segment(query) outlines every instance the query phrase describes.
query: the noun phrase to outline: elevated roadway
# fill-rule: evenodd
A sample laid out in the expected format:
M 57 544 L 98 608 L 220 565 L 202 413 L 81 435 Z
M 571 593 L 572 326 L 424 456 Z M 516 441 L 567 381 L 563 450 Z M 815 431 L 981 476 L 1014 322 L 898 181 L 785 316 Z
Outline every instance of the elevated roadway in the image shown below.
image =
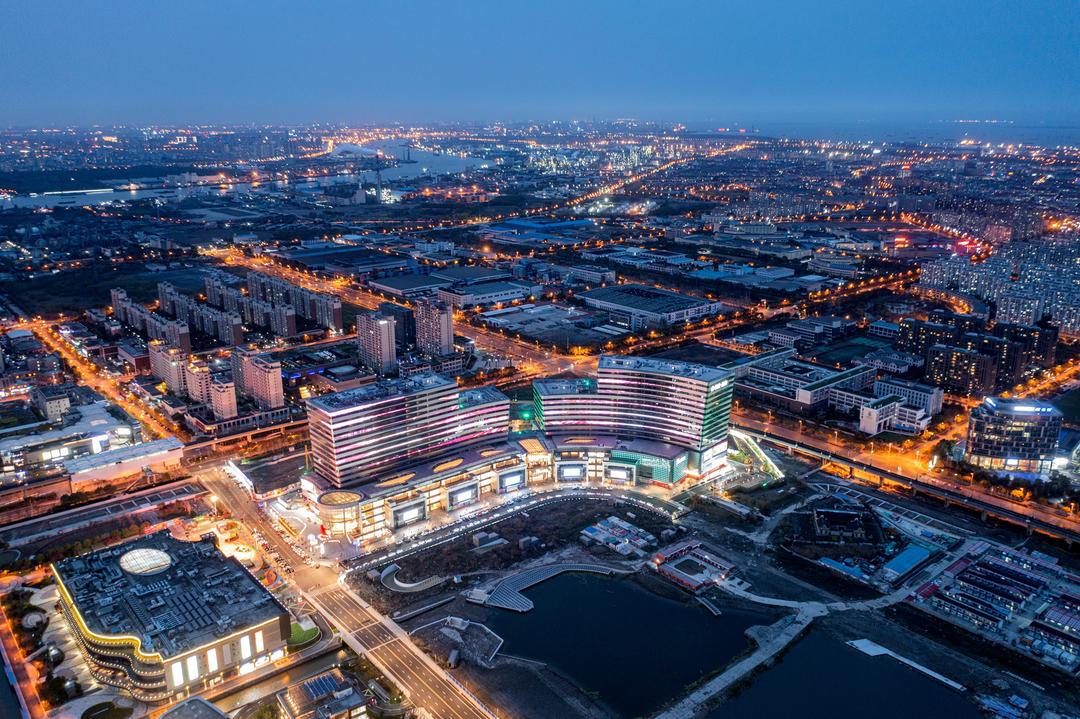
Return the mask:
M 760 423 L 732 422 L 745 434 L 774 445 L 848 469 L 853 479 L 868 478 L 894 483 L 942 500 L 947 503 L 953 502 L 1023 527 L 1071 542 L 1080 541 L 1080 524 L 1069 514 L 1039 505 L 1014 501 L 956 482 L 939 479 L 927 474 L 909 470 L 897 463 L 894 469 L 883 466 L 881 461 L 856 451 L 850 451 L 808 434 L 782 428 L 763 427 Z

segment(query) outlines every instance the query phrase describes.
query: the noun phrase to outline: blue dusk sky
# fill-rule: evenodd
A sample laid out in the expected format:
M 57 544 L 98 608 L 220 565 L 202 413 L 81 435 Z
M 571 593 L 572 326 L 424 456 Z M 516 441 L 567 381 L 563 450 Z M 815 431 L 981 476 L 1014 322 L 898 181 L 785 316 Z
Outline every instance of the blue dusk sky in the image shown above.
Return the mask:
M 636 118 L 694 123 L 761 122 L 908 122 L 1000 118 L 1023 122 L 1074 122 L 1080 119 L 1080 3 L 1075 0 L 807 1 L 756 0 L 699 2 L 563 1 L 336 2 L 199 0 L 177 2 L 4 0 L 0 5 L 0 125 L 233 122 L 405 122 Z

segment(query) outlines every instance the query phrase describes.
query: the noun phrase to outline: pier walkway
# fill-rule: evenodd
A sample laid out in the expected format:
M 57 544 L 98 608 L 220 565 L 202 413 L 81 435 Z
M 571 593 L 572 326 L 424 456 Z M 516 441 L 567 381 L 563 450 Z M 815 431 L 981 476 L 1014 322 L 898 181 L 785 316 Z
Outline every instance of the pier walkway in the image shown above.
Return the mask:
M 577 563 L 560 563 L 530 568 L 499 581 L 483 602 L 484 605 L 525 613 L 534 608 L 533 602 L 521 594 L 522 591 L 553 577 L 566 572 L 588 572 L 606 575 L 612 575 L 616 570 L 605 565 Z
M 966 688 L 961 684 L 910 659 L 896 653 L 868 639 L 860 639 L 847 641 L 847 644 L 872 657 L 887 655 L 908 666 L 926 675 L 943 683 L 956 691 L 965 692 Z
M 766 627 L 752 627 L 758 646 L 752 653 L 741 659 L 670 707 L 654 715 L 653 719 L 693 719 L 701 715 L 717 697 L 741 680 L 767 663 L 802 633 L 816 617 L 827 613 L 819 606 L 806 606 L 793 616 L 789 615 Z

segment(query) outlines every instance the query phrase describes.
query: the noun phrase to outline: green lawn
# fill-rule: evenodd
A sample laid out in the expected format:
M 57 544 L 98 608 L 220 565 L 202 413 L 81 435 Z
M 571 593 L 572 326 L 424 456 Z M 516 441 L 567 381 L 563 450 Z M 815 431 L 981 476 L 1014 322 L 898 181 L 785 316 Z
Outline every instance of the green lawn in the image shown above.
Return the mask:
M 813 353 L 814 357 L 820 362 L 831 365 L 837 363 L 847 365 L 854 359 L 863 356 L 869 352 L 887 346 L 886 342 L 866 337 L 853 337 L 840 342 L 831 344 Z
M 314 640 L 320 635 L 321 631 L 317 626 L 306 630 L 301 627 L 298 623 L 291 624 L 291 633 L 288 642 L 289 646 L 297 646 L 304 645 Z

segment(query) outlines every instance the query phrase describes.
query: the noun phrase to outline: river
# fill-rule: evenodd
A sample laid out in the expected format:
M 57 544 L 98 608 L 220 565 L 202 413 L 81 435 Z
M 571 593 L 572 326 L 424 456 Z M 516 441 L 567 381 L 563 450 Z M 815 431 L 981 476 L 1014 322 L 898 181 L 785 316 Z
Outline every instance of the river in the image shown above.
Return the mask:
M 165 200 L 173 200 L 210 192 L 212 196 L 226 197 L 233 194 L 251 192 L 258 194 L 285 187 L 283 182 L 259 183 L 238 183 L 225 186 L 204 185 L 200 186 L 129 190 L 92 189 L 39 194 L 35 196 L 17 195 L 5 201 L 0 198 L 0 209 L 13 207 L 18 208 L 99 205 L 106 203 L 158 198 Z M 382 170 L 383 181 L 406 180 L 428 176 L 462 172 L 488 165 L 488 160 L 433 153 L 412 149 L 410 153 L 413 163 L 404 163 Z M 355 183 L 358 176 L 367 182 L 375 182 L 375 172 L 353 173 L 293 181 L 294 186 L 326 186 L 338 183 Z M 392 143 L 376 143 L 364 149 L 377 149 L 393 157 L 400 157 L 401 148 Z M 119 173 L 115 181 L 121 182 L 126 179 Z

